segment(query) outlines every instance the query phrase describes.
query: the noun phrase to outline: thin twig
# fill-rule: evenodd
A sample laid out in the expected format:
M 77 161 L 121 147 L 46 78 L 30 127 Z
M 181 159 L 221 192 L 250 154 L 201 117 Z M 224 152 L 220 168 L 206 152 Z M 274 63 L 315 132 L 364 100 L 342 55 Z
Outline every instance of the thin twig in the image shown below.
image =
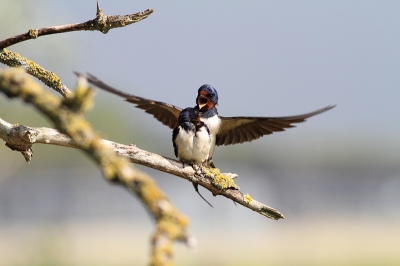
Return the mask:
M 0 51 L 2 49 L 21 42 L 32 39 L 35 39 L 41 36 L 76 31 L 99 31 L 105 34 L 111 29 L 126 26 L 140 21 L 148 17 L 153 11 L 152 9 L 148 9 L 143 11 L 132 14 L 126 15 L 104 15 L 98 4 L 97 5 L 97 9 L 96 18 L 82 23 L 70 24 L 66 25 L 49 27 L 38 29 L 31 29 L 27 32 L 23 34 L 17 35 L 10 38 L 4 40 L 0 42 Z

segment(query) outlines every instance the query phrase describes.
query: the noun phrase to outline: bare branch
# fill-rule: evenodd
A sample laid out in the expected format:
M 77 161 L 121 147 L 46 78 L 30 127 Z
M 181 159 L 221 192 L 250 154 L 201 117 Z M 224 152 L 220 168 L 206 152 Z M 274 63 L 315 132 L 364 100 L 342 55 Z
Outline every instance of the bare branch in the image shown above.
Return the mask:
M 121 16 L 119 15 L 104 15 L 97 4 L 97 11 L 95 19 L 80 23 L 58 26 L 36 29 L 31 29 L 27 32 L 7 39 L 0 42 L 0 62 L 11 67 L 22 67 L 31 75 L 36 77 L 46 85 L 60 93 L 65 99 L 71 95 L 71 91 L 64 85 L 59 77 L 52 72 L 45 69 L 33 61 L 5 49 L 7 47 L 28 40 L 37 38 L 41 36 L 76 31 L 88 30 L 92 31 L 97 30 L 105 34 L 111 29 L 121 27 L 123 27 L 142 20 L 148 17 L 153 11 L 151 8 L 144 11 L 128 15 Z
M 23 34 L 17 35 L 7 39 L 0 42 L 0 51 L 2 49 L 21 42 L 32 39 L 35 39 L 41 36 L 76 31 L 99 31 L 105 34 L 111 29 L 126 26 L 140 21 L 148 17 L 153 11 L 152 9 L 148 9 L 143 11 L 132 14 L 126 15 L 104 15 L 97 4 L 97 9 L 96 18 L 82 23 L 70 24 L 66 25 L 49 27 L 38 29 L 31 29 L 27 32 Z
M 120 156 L 129 158 L 131 162 L 150 167 L 154 169 L 175 175 L 202 186 L 207 189 L 214 195 L 221 195 L 230 199 L 244 206 L 269 218 L 277 220 L 285 217 L 280 212 L 270 207 L 251 198 L 248 194 L 244 194 L 227 174 L 221 174 L 218 169 L 203 168 L 203 171 L 195 171 L 191 166 L 183 167 L 181 162 L 168 158 L 140 149 L 134 145 L 125 145 L 106 140 L 98 140 L 99 143 L 111 149 Z M 30 150 L 32 144 L 37 143 L 50 144 L 76 148 L 83 148 L 78 145 L 67 136 L 53 129 L 45 128 L 31 128 L 20 126 L 14 126 L 0 119 L 0 137 L 10 146 L 16 150 L 20 147 Z
M 33 105 L 53 122 L 60 131 L 66 133 L 69 137 L 50 129 L 46 130 L 32 129 L 20 126 L 14 126 L 2 120 L 0 128 L 1 138 L 6 141 L 7 145 L 15 150 L 22 149 L 30 149 L 31 143 L 39 139 L 47 143 L 59 143 L 67 140 L 68 145 L 72 145 L 85 151 L 101 168 L 106 179 L 121 185 L 135 193 L 145 205 L 157 223 L 157 229 L 153 238 L 157 247 L 153 246 L 152 261 L 162 261 L 171 257 L 172 249 L 171 244 L 177 240 L 190 242 L 186 232 L 188 221 L 186 217 L 182 215 L 148 175 L 135 169 L 126 159 L 116 155 L 114 151 L 108 148 L 93 130 L 90 125 L 83 117 L 83 113 L 91 103 L 91 91 L 86 88 L 78 86 L 73 96 L 62 101 L 55 96 L 45 91 L 20 69 L 7 69 L 0 71 L 0 90 L 10 98 L 18 97 Z M 15 139 L 19 140 L 12 143 Z

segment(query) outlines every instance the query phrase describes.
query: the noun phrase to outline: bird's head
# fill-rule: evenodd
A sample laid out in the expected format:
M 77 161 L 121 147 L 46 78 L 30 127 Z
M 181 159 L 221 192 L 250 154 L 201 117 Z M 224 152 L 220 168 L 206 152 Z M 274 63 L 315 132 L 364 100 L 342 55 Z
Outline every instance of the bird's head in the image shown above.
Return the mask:
M 191 122 L 193 123 L 197 121 L 199 116 L 199 110 L 198 110 L 194 108 L 185 108 L 184 111 L 183 109 L 179 115 L 179 124 L 181 124 L 187 122 Z
M 218 103 L 218 94 L 214 87 L 211 86 L 206 84 L 201 86 L 198 91 L 198 95 L 196 99 L 196 103 L 200 111 L 206 111 L 211 109 L 217 105 Z

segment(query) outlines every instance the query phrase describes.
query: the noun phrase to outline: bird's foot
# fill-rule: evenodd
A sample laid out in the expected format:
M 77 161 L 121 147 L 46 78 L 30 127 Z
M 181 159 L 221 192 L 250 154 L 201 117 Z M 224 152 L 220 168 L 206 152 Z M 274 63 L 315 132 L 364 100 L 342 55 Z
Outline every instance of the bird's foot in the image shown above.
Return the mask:
M 196 165 L 198 164 L 193 164 L 191 165 L 194 170 L 195 170 L 195 174 L 201 175 L 202 173 L 203 175 L 203 168 L 202 164 Z
M 205 162 L 203 163 L 211 168 L 216 168 L 215 164 L 213 163 L 212 158 L 210 159 L 205 161 Z

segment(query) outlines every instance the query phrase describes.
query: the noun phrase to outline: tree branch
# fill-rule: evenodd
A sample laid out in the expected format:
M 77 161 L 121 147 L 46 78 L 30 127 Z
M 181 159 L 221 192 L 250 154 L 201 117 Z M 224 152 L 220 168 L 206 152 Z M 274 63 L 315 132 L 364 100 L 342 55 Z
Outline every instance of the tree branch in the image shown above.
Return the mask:
M 4 40 L 0 42 L 0 62 L 11 67 L 22 67 L 31 75 L 37 78 L 45 84 L 60 93 L 65 98 L 71 95 L 71 91 L 64 85 L 59 77 L 52 72 L 45 69 L 33 61 L 21 56 L 17 53 L 10 52 L 5 48 L 23 41 L 37 38 L 41 36 L 66 32 L 87 30 L 96 31 L 94 30 L 100 31 L 105 34 L 111 29 L 121 27 L 123 27 L 142 20 L 148 17 L 153 11 L 151 8 L 144 11 L 128 15 L 121 16 L 119 15 L 104 15 L 97 4 L 97 13 L 95 19 L 80 23 L 38 29 L 31 29 L 27 32 Z
M 186 232 L 188 221 L 186 217 L 182 215 L 148 175 L 135 169 L 126 159 L 119 156 L 112 150 L 108 148 L 93 130 L 88 122 L 83 117 L 83 113 L 90 107 L 92 91 L 78 82 L 77 88 L 73 95 L 63 101 L 44 90 L 20 69 L 0 70 L 0 90 L 10 98 L 17 97 L 22 98 L 25 102 L 33 105 L 53 122 L 59 131 L 68 134 L 63 135 L 52 129 L 44 129 L 37 128 L 32 130 L 22 126 L 14 126 L 2 120 L 0 128 L 1 138 L 6 141 L 8 147 L 25 152 L 38 140 L 55 144 L 66 143 L 83 150 L 101 167 L 103 174 L 107 180 L 122 185 L 136 194 L 145 205 L 158 224 L 153 237 L 152 261 L 161 263 L 152 265 L 168 265 L 172 258 L 172 243 L 177 240 L 189 243 L 190 239 Z
M 23 34 L 17 35 L 7 39 L 0 42 L 0 51 L 2 49 L 21 42 L 32 39 L 35 39 L 41 36 L 76 31 L 99 31 L 105 34 L 111 29 L 126 26 L 140 21 L 148 17 L 153 11 L 152 9 L 148 9 L 143 11 L 132 14 L 126 15 L 104 15 L 102 11 L 99 7 L 99 5 L 97 2 L 97 9 L 96 18 L 82 23 L 70 24 L 66 25 L 49 27 L 38 29 L 31 29 L 27 32 Z
M 219 173 L 218 169 L 203 168 L 203 171 L 197 171 L 189 166 L 183 167 L 181 162 L 168 158 L 140 149 L 134 145 L 125 145 L 106 140 L 98 140 L 101 144 L 113 150 L 119 155 L 130 159 L 130 161 L 139 164 L 161 171 L 175 175 L 194 183 L 198 184 L 209 190 L 214 195 L 222 195 L 244 206 L 269 218 L 277 220 L 285 217 L 280 212 L 268 206 L 253 199 L 247 194 L 242 193 L 229 175 Z M 18 151 L 25 152 L 31 149 L 32 144 L 37 143 L 57 145 L 76 148 L 82 148 L 67 136 L 53 129 L 45 128 L 30 128 L 22 126 L 14 126 L 0 119 L 0 136 L 7 144 L 7 146 L 15 150 L 22 148 Z M 8 95 L 8 91 L 3 91 Z
M 234 174 L 221 174 L 218 169 L 203 168 L 199 171 L 189 167 L 184 167 L 178 161 L 142 150 L 133 145 L 128 146 L 110 141 L 101 139 L 92 129 L 89 123 L 84 119 L 83 114 L 91 105 L 92 91 L 78 82 L 77 90 L 72 92 L 62 83 L 59 77 L 30 60 L 10 51 L 4 48 L 20 42 L 46 35 L 83 30 L 98 30 L 105 34 L 112 28 L 123 27 L 147 18 L 154 10 L 149 9 L 134 14 L 122 16 L 105 16 L 97 4 L 97 11 L 96 18 L 87 22 L 37 29 L 31 29 L 27 32 L 7 39 L 0 42 L 0 62 L 12 67 L 22 67 L 31 75 L 36 77 L 48 86 L 60 93 L 66 99 L 62 100 L 43 90 L 20 70 L 0 70 L 0 91 L 4 92 L 9 98 L 18 97 L 33 105 L 53 122 L 57 129 L 45 128 L 32 128 L 24 126 L 13 125 L 0 118 L 0 138 L 6 142 L 6 146 L 13 150 L 21 152 L 26 160 L 30 161 L 33 155 L 32 144 L 40 143 L 83 149 L 101 168 L 105 178 L 126 188 L 135 193 L 147 208 L 155 220 L 157 225 L 152 238 L 152 252 L 151 265 L 170 265 L 172 260 L 172 243 L 177 240 L 183 241 L 190 245 L 192 242 L 186 231 L 188 223 L 187 218 L 180 213 L 149 176 L 135 169 L 127 160 L 178 176 L 208 189 L 214 196 L 222 195 L 242 205 L 267 217 L 276 220 L 285 217 L 276 210 L 252 199 L 248 194 L 244 195 L 233 181 Z
M 45 69 L 33 61 L 21 56 L 17 53 L 14 53 L 4 48 L 0 53 L 0 62 L 11 67 L 20 67 L 25 69 L 27 73 L 37 78 L 44 83 L 44 84 L 58 92 L 65 98 L 71 95 L 71 91 L 64 85 L 59 77 L 52 72 Z

